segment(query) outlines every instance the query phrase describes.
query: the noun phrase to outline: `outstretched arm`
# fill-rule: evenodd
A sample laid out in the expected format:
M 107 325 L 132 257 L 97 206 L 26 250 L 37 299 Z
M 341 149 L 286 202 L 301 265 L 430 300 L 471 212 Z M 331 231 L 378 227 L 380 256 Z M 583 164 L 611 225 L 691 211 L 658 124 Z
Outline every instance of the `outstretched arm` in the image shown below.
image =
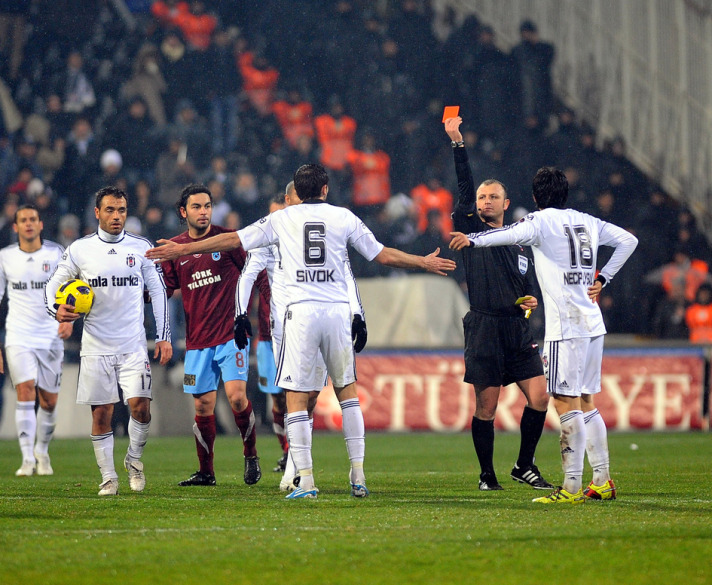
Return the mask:
M 492 247 L 510 245 L 516 244 L 528 246 L 536 245 L 538 240 L 537 230 L 532 221 L 523 220 L 511 225 L 476 233 L 466 234 L 459 232 L 451 232 L 450 234 L 453 238 L 449 245 L 450 249 L 456 250 L 460 250 L 469 246 L 480 247 Z
M 425 270 L 432 273 L 444 276 L 449 272 L 455 269 L 456 265 L 454 261 L 449 259 L 439 257 L 440 248 L 438 248 L 432 253 L 426 256 L 418 256 L 406 253 L 394 248 L 384 247 L 374 259 L 376 261 L 384 265 L 397 268 L 414 269 Z
M 237 232 L 229 232 L 220 234 L 198 241 L 184 244 L 180 244 L 170 240 L 161 239 L 157 241 L 158 247 L 147 250 L 145 256 L 155 262 L 161 262 L 175 259 L 182 256 L 193 254 L 229 251 L 239 247 L 241 243 Z

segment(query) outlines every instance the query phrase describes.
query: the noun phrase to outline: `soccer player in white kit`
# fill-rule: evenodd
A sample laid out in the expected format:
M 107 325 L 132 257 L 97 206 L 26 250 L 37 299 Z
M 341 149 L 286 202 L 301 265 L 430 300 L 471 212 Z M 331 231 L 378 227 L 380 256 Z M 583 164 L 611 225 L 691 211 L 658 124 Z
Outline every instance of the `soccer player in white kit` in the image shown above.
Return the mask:
M 95 295 L 92 310 L 85 316 L 80 355 L 81 360 L 76 403 L 92 405 L 92 439 L 96 460 L 102 475 L 99 495 L 117 495 L 119 484 L 113 458 L 114 442 L 111 421 L 115 403 L 119 400 L 118 385 L 122 390 L 131 415 L 128 427 L 129 445 L 124 461 L 131 490 L 141 492 L 146 485 L 141 457 L 148 438 L 152 379 L 144 325 L 144 287 L 149 292 L 157 329 L 154 359 L 159 358 L 162 366 L 172 357 L 166 293 L 159 266 L 147 260 L 143 254 L 152 245 L 147 239 L 125 231 L 124 226 L 127 216 L 127 194 L 117 187 L 105 187 L 97 192 L 95 212 L 99 225 L 97 232 L 74 242 L 68 247 L 46 287 L 47 310 L 61 323 L 74 321 L 80 317 L 69 304 L 54 305 L 55 294 L 61 284 L 70 278 L 80 278 L 91 286 Z
M 238 281 L 236 301 L 235 342 L 239 347 L 246 345 L 247 334 L 243 329 L 249 322 L 246 313 L 253 285 L 260 271 L 265 269 L 270 283 L 271 295 L 270 302 L 271 348 L 267 347 L 270 342 L 259 342 L 257 347 L 258 353 L 258 365 L 261 378 L 263 367 L 269 383 L 280 392 L 272 394 L 274 402 L 273 414 L 275 419 L 273 426 L 276 433 L 286 433 L 284 426 L 276 424 L 278 418 L 284 419 L 286 412 L 286 397 L 283 391 L 275 385 L 277 364 L 275 357 L 281 354 L 283 321 L 288 302 L 285 279 L 278 244 L 254 249 L 248 255 L 246 263 Z M 349 265 L 344 272 L 346 280 L 352 316 L 352 335 L 355 351 L 360 352 L 365 345 L 367 334 L 363 310 L 356 283 Z M 297 470 L 292 457 L 287 452 L 279 487 L 283 491 L 290 491 L 296 487 L 295 480 Z M 318 354 L 316 367 L 321 371 L 314 377 L 323 381 L 311 393 L 308 409 L 310 427 L 313 428 L 313 411 L 319 393 L 325 385 L 326 375 L 326 365 Z M 301 202 L 296 193 L 294 182 L 290 181 L 285 190 L 284 196 L 270 205 L 270 213 Z M 272 368 L 268 368 L 265 362 L 271 360 Z M 270 355 L 260 356 L 261 348 L 264 353 Z
M 355 361 L 351 333 L 351 317 L 345 276 L 347 245 L 351 245 L 366 258 L 393 267 L 419 269 L 441 275 L 456 268 L 454 261 L 438 257 L 439 249 L 427 256 L 415 256 L 380 244 L 364 223 L 349 210 L 327 204 L 328 174 L 321 164 L 305 164 L 295 172 L 294 181 L 297 194 L 303 203 L 277 211 L 243 229 L 194 243 L 181 245 L 165 240 L 158 241 L 163 246 L 147 251 L 147 257 L 160 261 L 188 254 L 228 250 L 241 245 L 247 250 L 279 243 L 289 302 L 285 313 L 282 346 L 278 360 L 277 383 L 287 394 L 287 425 L 290 448 L 300 477 L 300 485 L 287 498 L 316 498 L 318 491 L 314 483 L 308 408 L 309 394 L 320 382 L 315 364 L 319 353 L 323 358 L 343 412 L 343 425 L 351 466 L 349 478 L 353 497 L 368 496 L 363 467 L 365 448 L 364 422 L 356 391 Z
M 44 299 L 44 287 L 65 250 L 58 244 L 41 238 L 43 223 L 35 206 L 27 204 L 19 207 L 15 213 L 13 227 L 19 241 L 0 250 L 0 301 L 7 290 L 8 306 L 5 347 L 11 380 L 17 391 L 15 418 L 18 437 L 23 461 L 15 476 L 53 475 L 48 449 L 56 426 L 56 407 L 60 386 L 64 351 L 63 340 L 71 336 L 72 323 L 59 324 L 46 313 Z M 4 372 L 3 358 L 0 353 L 0 372 Z M 35 414 L 35 401 L 39 397 L 39 409 Z
M 638 239 L 621 228 L 579 211 L 565 208 L 568 196 L 568 182 L 562 171 L 549 167 L 539 169 L 533 180 L 533 196 L 538 209 L 514 225 L 470 235 L 454 232 L 450 248 L 458 250 L 468 246 L 484 247 L 518 244 L 532 247 L 537 277 L 542 290 L 545 309 L 545 345 L 543 357 L 548 392 L 552 395 L 561 423 L 560 443 L 564 478 L 563 485 L 547 496 L 534 499 L 536 503 L 583 503 L 586 498 L 605 500 L 616 499 L 615 486 L 610 476 L 607 431 L 604 422 L 592 399 L 601 389 L 601 368 L 605 327 L 600 309 L 596 301 L 603 287 L 613 278 L 636 248 Z M 596 276 L 597 251 L 600 245 L 616 248 L 610 259 Z M 584 491 L 582 483 L 585 453 L 593 470 L 593 480 Z

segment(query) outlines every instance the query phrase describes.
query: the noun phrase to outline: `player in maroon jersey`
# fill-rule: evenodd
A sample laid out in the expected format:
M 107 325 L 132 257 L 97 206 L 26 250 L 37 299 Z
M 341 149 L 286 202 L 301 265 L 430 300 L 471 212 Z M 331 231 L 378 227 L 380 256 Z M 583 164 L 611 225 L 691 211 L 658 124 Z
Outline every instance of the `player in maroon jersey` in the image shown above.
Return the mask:
M 255 484 L 262 477 L 256 447 L 255 416 L 246 392 L 249 346 L 242 351 L 236 347 L 233 340 L 233 320 L 236 284 L 246 258 L 245 251 L 239 248 L 228 252 L 193 255 L 162 263 L 167 292 L 181 291 L 186 323 L 186 352 L 184 368 L 184 392 L 193 395 L 196 415 L 193 427 L 200 469 L 178 485 L 216 485 L 213 460 L 216 431 L 215 408 L 219 380 L 222 375 L 226 394 L 243 441 L 245 462 L 244 480 L 247 485 Z M 212 210 L 212 195 L 205 185 L 191 184 L 184 188 L 176 205 L 181 222 L 187 222 L 188 230 L 172 239 L 179 243 L 192 242 L 230 231 L 211 224 Z M 265 275 L 261 274 L 257 281 L 259 288 L 269 294 L 269 286 Z

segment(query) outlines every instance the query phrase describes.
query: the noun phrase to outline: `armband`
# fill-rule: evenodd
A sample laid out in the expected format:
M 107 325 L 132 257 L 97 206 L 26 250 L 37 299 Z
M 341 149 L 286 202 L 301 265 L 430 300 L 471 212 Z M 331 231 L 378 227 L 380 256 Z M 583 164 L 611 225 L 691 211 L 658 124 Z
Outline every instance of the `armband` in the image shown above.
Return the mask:
M 595 279 L 595 281 L 600 282 L 602 286 L 602 288 L 606 286 L 608 281 L 607 280 L 603 275 L 599 274 Z

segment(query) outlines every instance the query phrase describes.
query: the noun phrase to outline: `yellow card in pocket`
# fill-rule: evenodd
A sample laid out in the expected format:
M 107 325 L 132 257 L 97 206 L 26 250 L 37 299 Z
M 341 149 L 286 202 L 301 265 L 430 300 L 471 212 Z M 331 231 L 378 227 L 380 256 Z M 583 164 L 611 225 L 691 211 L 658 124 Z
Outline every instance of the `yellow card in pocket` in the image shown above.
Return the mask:
M 519 306 L 520 305 L 526 301 L 527 301 L 533 298 L 532 296 L 525 296 L 519 298 L 515 301 L 515 305 Z

